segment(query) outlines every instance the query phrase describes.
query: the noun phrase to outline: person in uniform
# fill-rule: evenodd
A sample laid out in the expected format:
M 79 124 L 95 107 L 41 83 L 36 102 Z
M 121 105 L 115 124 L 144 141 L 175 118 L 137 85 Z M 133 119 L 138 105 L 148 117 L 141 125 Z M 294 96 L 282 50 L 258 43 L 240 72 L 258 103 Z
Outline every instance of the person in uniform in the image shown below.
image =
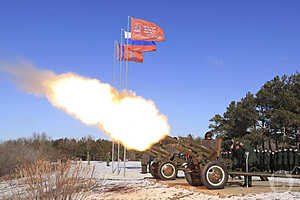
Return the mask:
M 278 171 L 282 170 L 282 165 L 283 161 L 282 157 L 283 159 L 282 149 L 280 148 L 279 147 L 278 154 L 277 168 L 277 172 Z
M 259 149 L 257 149 L 257 160 L 258 164 L 257 167 L 258 171 L 262 171 L 262 166 L 261 161 L 262 163 L 261 156 L 261 150 Z
M 300 156 L 297 148 L 296 150 L 295 148 L 294 152 L 295 156 L 294 157 L 295 166 L 300 166 L 300 158 L 299 160 Z
M 271 151 L 270 154 L 270 169 L 271 173 L 274 173 L 275 171 L 275 151 Z
M 246 143 L 240 142 L 240 146 L 241 152 L 243 155 L 243 160 L 242 158 L 243 165 L 242 163 L 243 169 L 243 171 L 246 171 L 246 158 L 247 160 L 246 152 L 248 152 L 249 153 L 248 158 L 248 172 L 252 172 L 254 171 L 255 161 L 256 163 L 255 155 L 254 151 L 250 144 L 245 142 Z M 247 182 L 248 183 L 248 187 L 252 187 L 252 176 L 244 176 L 244 182 L 243 186 L 247 186 Z
M 230 148 L 231 152 L 232 166 L 232 170 L 235 171 L 238 167 L 239 162 L 238 161 L 238 157 L 237 153 L 238 153 L 237 149 L 239 148 L 239 146 L 237 147 L 237 143 L 233 143 Z
M 265 172 L 265 153 L 264 149 L 261 149 L 260 154 L 260 161 L 261 159 L 260 165 L 262 173 L 264 170 Z
M 266 148 L 264 151 L 264 171 L 269 172 L 270 166 L 270 157 L 269 152 Z
M 278 151 L 276 148 L 274 156 L 274 171 L 275 173 L 278 169 Z
M 241 170 L 243 168 L 244 162 L 243 163 L 244 159 L 244 148 L 241 147 L 242 142 L 241 144 L 239 141 L 236 145 L 236 150 L 237 154 L 236 152 L 237 158 L 237 168 Z
M 284 148 L 283 155 L 283 169 L 284 171 L 288 171 L 288 149 L 286 148 Z
M 288 158 L 289 162 L 288 164 L 289 168 L 289 171 L 292 171 L 294 168 L 294 153 L 292 148 L 290 148 L 288 154 L 288 156 L 289 160 Z
M 210 131 L 206 133 L 205 136 L 205 140 L 212 140 L 212 133 Z
M 298 149 L 296 149 L 294 150 L 295 154 L 295 160 L 294 158 L 295 162 L 295 167 L 297 167 L 296 172 L 295 170 L 296 174 L 300 174 L 300 167 L 299 169 L 300 165 L 300 155 Z

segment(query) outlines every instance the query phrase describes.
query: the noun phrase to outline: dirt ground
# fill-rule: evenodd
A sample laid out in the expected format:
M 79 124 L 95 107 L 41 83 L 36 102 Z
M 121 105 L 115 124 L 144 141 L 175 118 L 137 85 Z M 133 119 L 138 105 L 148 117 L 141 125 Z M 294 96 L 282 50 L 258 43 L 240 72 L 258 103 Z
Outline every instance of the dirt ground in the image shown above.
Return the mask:
M 172 187 L 186 189 L 192 191 L 198 192 L 209 195 L 216 195 L 222 198 L 225 198 L 233 196 L 242 196 L 250 194 L 257 194 L 271 192 L 295 191 L 300 191 L 300 183 L 296 183 L 292 181 L 290 183 L 286 182 L 279 182 L 278 180 L 274 181 L 274 180 L 267 181 L 253 180 L 253 186 L 248 188 L 241 187 L 241 183 L 243 183 L 243 180 L 237 180 L 229 178 L 228 182 L 224 189 L 218 190 L 209 190 L 204 186 L 190 186 L 186 181 L 184 177 L 182 178 L 178 178 L 175 180 L 166 181 L 153 179 L 154 178 L 148 178 L 147 180 L 155 182 L 166 185 L 169 187 Z

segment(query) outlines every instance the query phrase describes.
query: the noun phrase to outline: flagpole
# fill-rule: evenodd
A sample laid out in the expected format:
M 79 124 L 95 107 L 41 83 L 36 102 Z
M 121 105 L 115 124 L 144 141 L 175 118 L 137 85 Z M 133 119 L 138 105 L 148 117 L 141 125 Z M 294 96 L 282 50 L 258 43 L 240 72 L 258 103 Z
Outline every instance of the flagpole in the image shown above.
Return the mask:
M 113 60 L 114 58 L 113 65 L 113 83 L 115 88 L 117 87 L 116 78 L 116 50 L 117 42 L 115 39 L 114 44 L 114 53 Z M 112 173 L 114 173 L 114 140 L 112 140 L 112 164 L 111 169 L 112 167 Z
M 120 49 L 119 47 L 120 51 L 119 57 L 120 67 L 120 82 L 119 84 L 120 94 L 121 96 L 122 90 L 122 54 L 123 50 L 122 39 L 123 28 L 121 28 L 120 41 Z M 118 171 L 118 175 L 120 172 L 120 165 L 119 167 L 120 161 L 120 142 L 118 139 L 118 166 L 117 164 Z
M 130 16 L 128 16 L 127 32 L 127 52 L 126 67 L 126 74 L 125 85 L 125 89 L 127 93 L 127 80 L 128 66 L 128 44 L 129 32 L 129 28 Z
M 126 61 L 126 70 L 125 75 L 126 73 L 125 82 L 125 91 L 127 94 L 127 82 L 128 66 L 128 46 L 129 30 L 129 24 L 130 16 L 128 16 L 127 32 L 127 43 L 126 47 L 127 49 L 126 54 L 127 52 Z M 124 157 L 123 155 L 124 159 L 124 176 L 125 178 L 126 168 L 126 147 L 124 144 Z
M 116 50 L 117 42 L 118 41 L 114 40 L 114 56 L 113 60 L 114 58 L 113 67 L 113 83 L 115 88 L 117 88 L 116 77 Z
M 120 89 L 120 94 L 122 91 L 122 58 L 123 54 L 122 56 L 123 50 L 122 38 L 123 28 L 121 28 L 121 33 L 120 48 L 120 81 L 119 85 Z

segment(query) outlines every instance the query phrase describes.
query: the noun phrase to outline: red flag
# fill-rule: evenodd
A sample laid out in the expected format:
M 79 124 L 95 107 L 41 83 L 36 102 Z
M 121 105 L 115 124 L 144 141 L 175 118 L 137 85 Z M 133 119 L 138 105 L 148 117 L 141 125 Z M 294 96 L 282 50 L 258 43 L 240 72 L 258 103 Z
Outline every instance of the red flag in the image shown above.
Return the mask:
M 163 41 L 164 39 L 164 33 L 162 29 L 158 26 L 155 24 L 148 21 L 143 20 L 134 18 L 131 18 L 131 39 L 134 40 L 156 41 Z
M 141 52 L 133 51 L 132 51 L 128 49 L 128 53 L 127 54 L 127 49 L 124 45 L 123 47 L 123 58 L 122 60 L 134 61 L 139 63 L 143 63 L 144 57 L 142 53 Z
M 141 52 L 133 51 L 129 49 L 128 48 L 128 53 L 127 55 L 127 50 L 126 46 L 122 45 L 122 51 L 120 51 L 121 47 L 119 43 L 117 46 L 117 60 L 122 61 L 126 61 L 126 60 L 130 61 L 134 61 L 139 63 L 143 63 L 144 57 L 142 53 Z
M 147 52 L 156 51 L 156 46 L 149 46 L 133 45 L 128 45 L 128 50 L 140 52 Z M 127 47 L 126 43 L 124 46 L 125 50 Z
M 120 57 L 122 57 L 122 55 L 120 55 L 121 51 L 120 50 L 120 45 L 118 42 L 117 47 L 117 60 L 120 61 Z

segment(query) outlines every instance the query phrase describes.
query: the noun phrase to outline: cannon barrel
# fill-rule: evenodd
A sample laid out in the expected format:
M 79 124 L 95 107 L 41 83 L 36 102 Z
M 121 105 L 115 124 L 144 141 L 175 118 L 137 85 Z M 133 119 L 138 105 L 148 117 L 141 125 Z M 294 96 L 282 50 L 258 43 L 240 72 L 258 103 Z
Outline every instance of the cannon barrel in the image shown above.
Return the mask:
M 175 138 L 170 136 L 166 136 L 165 138 L 158 143 L 154 144 L 151 148 L 144 152 L 155 157 L 160 160 L 166 160 L 171 158 L 172 156 L 176 151 L 182 153 L 189 154 L 192 158 L 194 163 L 197 164 L 209 161 L 215 160 L 219 154 L 220 148 L 220 142 L 217 141 L 219 140 L 200 140 L 198 144 L 194 141 L 187 138 L 181 137 Z
M 170 157 L 171 157 L 172 153 L 167 151 L 167 150 L 164 149 L 157 146 L 158 145 L 154 145 L 149 149 L 144 152 L 146 153 L 153 156 L 154 157 L 162 159 L 166 159 Z

